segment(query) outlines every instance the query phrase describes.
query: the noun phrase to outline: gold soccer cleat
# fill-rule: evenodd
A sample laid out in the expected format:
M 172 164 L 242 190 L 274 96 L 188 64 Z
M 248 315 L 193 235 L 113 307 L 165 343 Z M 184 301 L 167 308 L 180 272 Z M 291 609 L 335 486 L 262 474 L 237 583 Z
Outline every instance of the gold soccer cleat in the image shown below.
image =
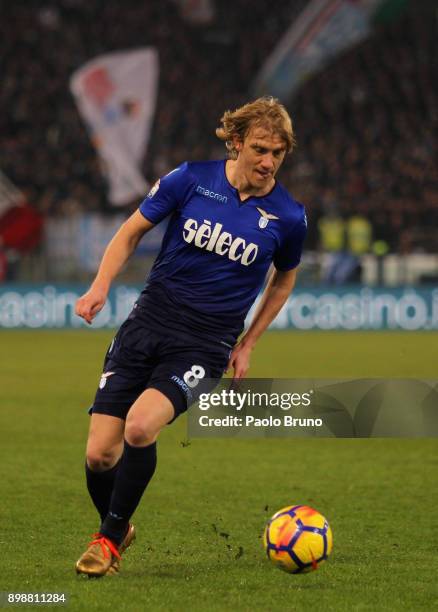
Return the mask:
M 94 535 L 87 549 L 76 563 L 76 572 L 79 574 L 85 574 L 91 577 L 100 577 L 105 575 L 111 567 L 115 560 L 118 562 L 120 558 L 120 553 L 116 546 L 112 541 L 98 533 Z
M 134 525 L 129 524 L 127 532 L 124 539 L 119 547 L 119 555 L 121 555 L 134 541 L 136 537 L 136 533 Z M 107 571 L 106 575 L 113 575 L 117 574 L 120 570 L 120 558 L 115 557 L 113 560 L 111 565 Z

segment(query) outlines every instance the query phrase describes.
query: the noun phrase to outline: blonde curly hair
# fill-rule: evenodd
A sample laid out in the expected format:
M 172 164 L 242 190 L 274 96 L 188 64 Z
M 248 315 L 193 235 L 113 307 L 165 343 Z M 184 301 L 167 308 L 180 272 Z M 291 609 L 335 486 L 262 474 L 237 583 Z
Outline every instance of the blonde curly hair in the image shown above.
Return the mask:
M 231 159 L 237 159 L 238 154 L 233 143 L 233 136 L 237 135 L 242 142 L 251 128 L 256 126 L 265 128 L 277 135 L 286 143 L 286 152 L 290 153 L 296 145 L 292 121 L 285 107 L 280 103 L 278 99 L 269 96 L 259 98 L 240 107 L 233 111 L 227 110 L 220 120 L 222 126 L 216 129 L 216 134 L 219 139 L 225 142 L 227 148 Z

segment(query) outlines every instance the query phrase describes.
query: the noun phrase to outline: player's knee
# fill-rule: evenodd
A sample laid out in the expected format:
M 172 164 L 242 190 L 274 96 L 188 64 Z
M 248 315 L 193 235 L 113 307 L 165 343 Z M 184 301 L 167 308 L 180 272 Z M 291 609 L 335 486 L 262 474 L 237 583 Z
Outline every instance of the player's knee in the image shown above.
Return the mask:
M 125 429 L 125 440 L 132 446 L 146 446 L 153 443 L 157 439 L 159 431 L 157 431 L 146 423 L 134 419 L 130 421 L 127 421 Z
M 118 458 L 112 450 L 104 450 L 96 448 L 88 448 L 86 456 L 87 463 L 90 469 L 97 472 L 105 471 L 112 468 L 117 462 Z

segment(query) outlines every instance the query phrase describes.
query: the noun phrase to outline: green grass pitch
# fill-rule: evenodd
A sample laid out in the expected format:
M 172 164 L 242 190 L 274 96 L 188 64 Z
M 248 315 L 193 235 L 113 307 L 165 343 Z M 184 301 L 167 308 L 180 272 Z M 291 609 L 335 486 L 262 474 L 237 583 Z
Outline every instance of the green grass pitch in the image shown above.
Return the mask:
M 437 507 L 438 439 L 380 439 L 360 440 L 330 439 L 194 440 L 186 445 L 186 423 L 183 417 L 165 431 L 159 440 L 157 472 L 135 517 L 139 538 L 123 559 L 121 575 L 94 581 L 74 574 L 74 563 L 99 523 L 84 486 L 83 458 L 88 421 L 86 412 L 98 380 L 104 352 L 112 333 L 88 331 L 0 331 L 0 436 L 1 452 L 0 519 L 0 591 L 29 592 L 68 592 L 68 610 L 187 610 L 274 611 L 431 610 L 437 605 L 438 535 L 436 517 Z M 379 376 L 436 378 L 438 355 L 438 333 L 310 333 L 272 332 L 263 336 L 253 356 L 251 377 L 344 377 Z M 266 519 L 282 506 L 301 503 L 311 505 L 327 516 L 335 535 L 332 558 L 313 574 L 293 577 L 272 567 L 261 548 L 261 536 Z

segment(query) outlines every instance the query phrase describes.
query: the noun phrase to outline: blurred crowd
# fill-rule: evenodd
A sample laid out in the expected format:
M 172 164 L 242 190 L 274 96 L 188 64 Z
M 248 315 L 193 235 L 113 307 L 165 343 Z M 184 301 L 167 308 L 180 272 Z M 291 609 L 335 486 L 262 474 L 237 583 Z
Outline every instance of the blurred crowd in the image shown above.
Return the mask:
M 106 210 L 105 187 L 95 153 L 69 90 L 69 79 L 74 70 L 90 59 L 104 52 L 150 45 L 158 48 L 160 60 L 160 85 L 154 131 L 144 165 L 145 176 L 151 181 L 187 158 L 198 159 L 210 158 L 218 145 L 214 130 L 224 110 L 238 105 L 245 100 L 252 75 L 274 44 L 290 13 L 290 0 L 277 0 L 275 12 L 270 11 L 269 0 L 238 0 L 216 3 L 215 20 L 208 26 L 192 25 L 181 16 L 177 2 L 166 0 L 139 2 L 135 0 L 47 0 L 43 3 L 18 0 L 11 4 L 0 4 L 0 54 L 2 81 L 0 92 L 0 132 L 1 136 L 0 169 L 27 194 L 28 200 L 49 214 L 64 214 L 80 206 L 90 210 Z
M 0 55 L 2 83 L 0 90 L 0 169 L 24 192 L 28 201 L 45 215 L 69 215 L 79 210 L 111 212 L 97 158 L 68 87 L 70 75 L 86 61 L 104 52 L 148 45 L 157 46 L 160 58 L 160 85 L 155 124 L 143 169 L 150 183 L 186 159 L 208 159 L 225 155 L 213 132 L 223 111 L 247 101 L 253 78 L 293 18 L 305 4 L 305 0 L 256 0 L 217 1 L 214 19 L 209 25 L 190 24 L 181 14 L 177 0 L 140 2 L 133 0 L 46 0 L 42 2 L 18 0 L 0 5 Z M 393 24 L 379 27 L 370 39 L 343 55 L 319 75 L 308 81 L 289 106 L 297 130 L 298 149 L 287 161 L 280 177 L 297 199 L 306 203 L 311 221 L 308 248 L 317 248 L 323 241 L 324 218 L 335 216 L 345 222 L 355 214 L 371 221 L 373 240 L 385 241 L 392 252 L 410 252 L 421 249 L 438 251 L 435 227 L 438 221 L 438 182 L 436 174 L 438 147 L 438 104 L 436 22 L 414 10 Z
M 321 217 L 337 217 L 345 221 L 358 214 L 372 223 L 372 240 L 384 241 L 392 252 L 405 253 L 427 251 L 438 252 L 438 81 L 436 77 L 438 54 L 436 14 L 423 14 L 416 8 L 396 22 L 377 28 L 373 36 L 337 60 L 322 73 L 305 85 L 293 103 L 293 116 L 296 122 L 299 148 L 290 165 L 290 185 L 297 195 L 308 204 L 314 243 L 321 239 Z

